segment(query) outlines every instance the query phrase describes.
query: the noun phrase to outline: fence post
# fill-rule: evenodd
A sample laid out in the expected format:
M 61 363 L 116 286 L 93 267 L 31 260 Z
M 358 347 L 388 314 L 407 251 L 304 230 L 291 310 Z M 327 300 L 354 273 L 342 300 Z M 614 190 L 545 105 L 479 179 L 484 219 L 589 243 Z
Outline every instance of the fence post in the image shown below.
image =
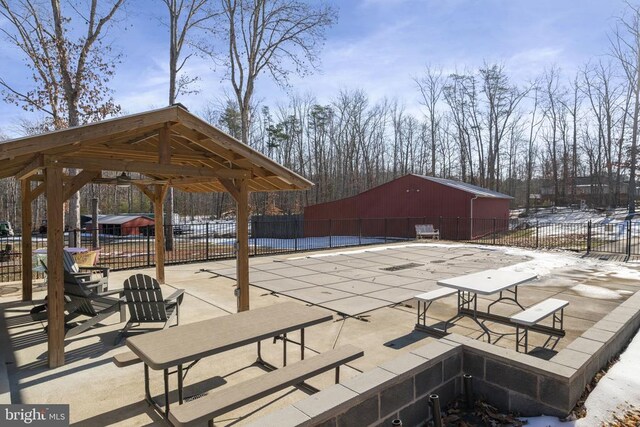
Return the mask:
M 535 248 L 538 249 L 539 247 L 539 221 L 536 221 L 536 243 Z
M 205 260 L 209 260 L 209 223 L 205 223 L 205 246 L 206 244 L 205 253 Z
M 410 222 L 410 218 L 408 216 L 407 221 L 407 233 L 406 237 L 409 238 L 410 238 L 411 234 Z
M 631 220 L 627 220 L 627 250 L 626 252 L 627 260 L 630 258 L 631 254 L 631 224 L 632 226 Z
M 587 245 L 586 252 L 588 255 L 591 251 L 592 230 L 592 223 L 590 219 L 587 224 Z
M 384 241 L 386 244 L 387 240 L 387 218 L 384 218 Z
M 493 221 L 493 245 L 497 244 L 496 243 L 496 231 L 497 233 L 496 226 L 496 219 L 494 216 Z
M 294 251 L 297 252 L 298 250 L 298 237 L 299 223 L 299 219 L 297 216 L 294 220 Z
M 150 267 L 151 265 L 151 253 L 150 255 L 151 247 L 150 242 L 151 228 L 148 224 L 146 227 L 147 247 L 147 267 Z
M 362 245 L 362 218 L 359 218 L 358 221 L 358 229 L 359 245 Z
M 329 247 L 332 248 L 332 221 L 333 220 L 329 219 Z
M 444 235 L 442 228 L 442 216 L 439 216 L 438 221 L 438 229 L 440 233 L 440 237 L 444 238 L 443 233 Z M 426 222 L 426 217 L 425 219 L 425 224 Z
M 460 224 L 460 217 L 457 217 L 456 224 L 456 239 L 457 241 L 460 240 L 459 234 Z

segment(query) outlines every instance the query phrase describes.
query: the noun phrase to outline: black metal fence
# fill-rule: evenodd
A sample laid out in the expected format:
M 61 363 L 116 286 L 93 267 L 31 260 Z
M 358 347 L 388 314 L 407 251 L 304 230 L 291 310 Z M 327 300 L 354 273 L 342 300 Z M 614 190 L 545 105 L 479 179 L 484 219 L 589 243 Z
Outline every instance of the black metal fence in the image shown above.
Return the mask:
M 604 223 L 544 223 L 527 220 L 448 218 L 443 217 L 324 220 L 312 221 L 297 217 L 286 220 L 269 221 L 262 219 L 250 222 L 250 252 L 252 256 L 306 251 L 327 248 L 347 247 L 415 239 L 415 225 L 420 224 L 431 224 L 440 231 L 440 237 L 445 240 L 469 242 L 488 245 L 501 245 L 525 248 L 561 249 L 579 252 L 593 252 L 622 255 L 627 259 L 640 254 L 640 222 L 627 221 Z M 165 234 L 174 233 L 173 248 L 166 251 L 165 264 L 174 264 L 231 258 L 235 256 L 236 225 L 234 221 L 213 221 L 205 223 L 184 223 L 166 227 Z M 117 231 L 109 230 L 112 234 L 98 233 L 99 251 L 98 265 L 108 266 L 115 270 L 155 266 L 154 227 L 119 227 Z M 20 281 L 22 267 L 21 236 L 0 236 L 0 282 Z M 65 232 L 65 246 L 92 248 L 94 236 L 93 230 Z M 34 233 L 32 237 L 33 251 L 46 248 L 46 235 Z M 42 273 L 36 273 L 34 278 L 42 278 Z

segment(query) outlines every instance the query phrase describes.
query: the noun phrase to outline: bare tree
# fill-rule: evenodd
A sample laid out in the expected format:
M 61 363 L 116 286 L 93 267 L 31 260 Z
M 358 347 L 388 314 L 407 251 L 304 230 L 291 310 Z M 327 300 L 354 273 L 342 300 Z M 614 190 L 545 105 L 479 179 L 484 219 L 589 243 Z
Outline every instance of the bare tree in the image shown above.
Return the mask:
M 425 107 L 427 111 L 427 117 L 430 135 L 431 174 L 435 176 L 436 162 L 436 143 L 439 125 L 440 125 L 441 116 L 438 112 L 437 107 L 444 88 L 444 80 L 441 68 L 437 69 L 427 66 L 424 76 L 414 79 L 420 91 L 422 98 L 421 102 Z
M 631 132 L 631 142 L 629 160 L 629 181 L 627 193 L 628 197 L 628 214 L 635 214 L 636 182 L 636 172 L 638 129 L 640 118 L 640 6 L 636 6 L 627 2 L 628 15 L 618 19 L 613 35 L 610 39 L 612 47 L 612 54 L 620 63 L 633 94 L 633 106 Z
M 120 108 L 113 101 L 110 90 L 106 84 L 114 73 L 114 63 L 109 56 L 109 46 L 103 42 L 103 37 L 125 0 L 90 0 L 86 11 L 82 11 L 74 4 L 69 5 L 69 14 L 63 13 L 59 0 L 50 0 L 50 8 L 35 0 L 0 0 L 0 13 L 10 24 L 0 29 L 11 43 L 23 52 L 26 65 L 32 72 L 33 87 L 26 91 L 21 91 L 16 84 L 0 79 L 0 83 L 6 100 L 22 107 L 28 111 L 41 111 L 49 116 L 51 129 L 77 126 L 83 123 L 101 119 L 118 112 Z M 69 201 L 68 225 L 76 230 L 80 228 L 80 200 L 78 192 Z M 76 174 L 76 170 L 69 170 L 70 175 Z
M 175 104 L 178 97 L 184 94 L 194 93 L 196 91 L 188 87 L 197 80 L 197 76 L 191 77 L 182 72 L 187 61 L 193 54 L 182 56 L 182 51 L 188 36 L 193 30 L 215 16 L 215 13 L 206 7 L 209 2 L 205 0 L 162 0 L 166 6 L 169 14 L 170 41 L 169 46 L 169 105 Z M 170 187 L 165 204 L 165 223 L 170 230 L 165 235 L 165 246 L 168 251 L 173 250 L 173 243 L 174 191 L 173 187 Z
M 229 76 L 240 111 L 242 127 L 241 138 L 244 143 L 248 143 L 251 104 L 255 89 L 256 80 L 261 73 L 266 72 L 279 84 L 286 84 L 288 75 L 292 69 L 299 73 L 303 74 L 316 68 L 319 52 L 326 28 L 335 22 L 337 13 L 329 6 L 314 6 L 298 0 L 222 0 L 222 24 L 226 30 L 223 34 L 228 50 L 225 61 L 229 70 Z

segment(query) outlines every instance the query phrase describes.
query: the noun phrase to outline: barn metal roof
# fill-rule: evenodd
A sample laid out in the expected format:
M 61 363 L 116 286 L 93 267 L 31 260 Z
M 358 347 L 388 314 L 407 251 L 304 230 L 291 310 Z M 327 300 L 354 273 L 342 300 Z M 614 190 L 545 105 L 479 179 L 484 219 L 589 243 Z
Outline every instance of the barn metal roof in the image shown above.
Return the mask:
M 140 218 L 145 218 L 153 221 L 153 219 L 149 217 L 142 215 L 98 215 L 98 223 L 102 225 L 105 224 L 119 225 L 124 224 L 133 220 Z M 91 221 L 87 223 L 87 224 L 91 224 Z
M 415 175 L 415 176 L 450 187 L 473 194 L 479 197 L 493 198 L 508 199 L 513 199 L 513 197 L 507 195 L 499 192 L 487 189 L 471 184 L 453 180 L 428 176 L 420 175 Z

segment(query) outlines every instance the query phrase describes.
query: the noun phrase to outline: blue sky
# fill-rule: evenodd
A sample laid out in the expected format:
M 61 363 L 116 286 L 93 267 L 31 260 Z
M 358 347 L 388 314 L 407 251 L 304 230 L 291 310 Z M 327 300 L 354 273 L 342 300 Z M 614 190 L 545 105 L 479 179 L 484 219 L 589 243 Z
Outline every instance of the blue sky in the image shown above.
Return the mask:
M 540 74 L 546 68 L 557 64 L 568 77 L 590 60 L 606 59 L 609 43 L 607 36 L 625 5 L 621 0 L 329 0 L 339 11 L 339 22 L 328 30 L 320 71 L 311 76 L 291 78 L 289 91 L 315 94 L 320 102 L 326 102 L 342 89 L 363 89 L 373 102 L 385 97 L 396 98 L 405 104 L 409 111 L 419 112 L 419 105 L 413 77 L 420 75 L 426 64 L 443 68 L 446 73 L 476 68 L 485 61 L 502 63 L 515 80 L 524 82 Z M 115 92 L 114 97 L 126 112 L 132 113 L 163 106 L 167 103 L 168 84 L 167 59 L 167 30 L 159 21 L 166 13 L 159 0 L 130 0 L 125 19 L 119 23 L 113 38 L 113 46 L 122 53 L 122 61 L 111 84 Z M 202 76 L 198 86 L 200 93 L 178 99 L 196 113 L 208 103 L 222 98 L 231 89 L 220 66 L 214 68 L 209 62 L 195 58 L 188 63 L 190 74 Z M 28 81 L 28 76 L 17 52 L 4 42 L 0 46 L 0 76 L 22 88 Z M 0 101 L 0 132 L 15 137 L 15 124 L 22 118 L 35 118 L 33 114 Z M 257 97 L 272 106 L 286 101 L 286 92 L 264 76 L 257 84 Z

